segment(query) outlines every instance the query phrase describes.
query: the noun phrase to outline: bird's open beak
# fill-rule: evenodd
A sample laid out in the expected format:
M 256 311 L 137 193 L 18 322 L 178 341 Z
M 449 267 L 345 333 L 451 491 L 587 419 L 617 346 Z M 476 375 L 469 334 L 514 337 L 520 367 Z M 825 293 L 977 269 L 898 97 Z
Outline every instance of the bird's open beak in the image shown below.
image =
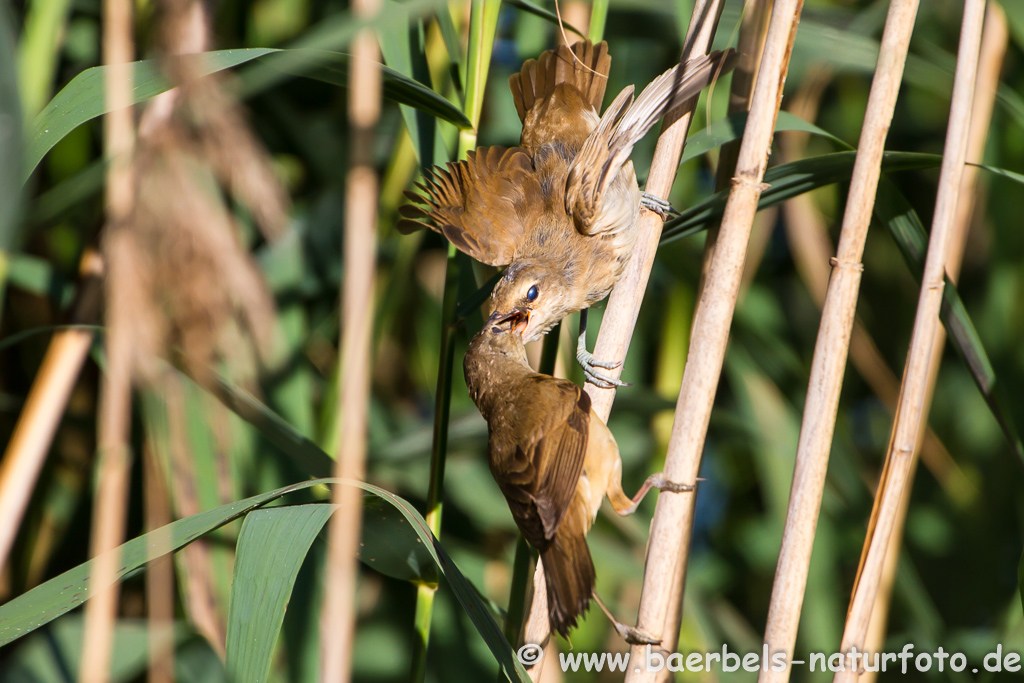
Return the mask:
M 529 309 L 518 307 L 507 313 L 496 312 L 491 315 L 486 323 L 489 325 L 499 325 L 506 322 L 510 322 L 510 330 L 518 333 L 522 335 L 529 325 L 531 314 Z

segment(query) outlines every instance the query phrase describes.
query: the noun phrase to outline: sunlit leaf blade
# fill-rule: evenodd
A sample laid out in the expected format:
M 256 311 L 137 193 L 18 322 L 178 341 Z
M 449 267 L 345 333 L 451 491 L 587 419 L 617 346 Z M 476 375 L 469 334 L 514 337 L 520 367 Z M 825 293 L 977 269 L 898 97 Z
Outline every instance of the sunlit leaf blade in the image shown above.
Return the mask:
M 227 626 L 226 651 L 227 670 L 233 681 L 267 681 L 273 656 L 295 579 L 311 545 L 337 507 L 329 504 L 307 504 L 256 510 L 245 517 L 238 541 Z
M 460 69 L 461 50 L 459 37 L 453 22 L 450 7 L 444 6 L 438 9 L 436 16 L 439 28 L 448 53 L 453 80 L 460 95 L 464 94 L 464 86 Z
M 467 613 L 495 657 L 510 680 L 527 683 L 531 680 L 512 651 L 508 643 L 484 602 L 480 598 L 475 588 L 458 569 L 439 541 L 432 535 L 425 521 L 408 502 L 388 492 L 371 485 L 362 485 L 364 489 L 392 503 L 406 518 L 418 535 L 444 575 L 458 600 Z
M 109 67 L 99 66 L 87 69 L 74 78 L 52 99 L 34 121 L 26 155 L 23 178 L 27 178 L 50 149 L 65 136 L 80 125 L 107 112 L 104 93 L 104 75 Z M 162 75 L 155 59 L 135 62 L 131 83 L 132 103 L 140 103 L 170 89 L 170 85 Z M 198 61 L 200 73 L 209 74 L 236 66 L 274 51 L 265 47 L 240 50 L 224 50 L 178 58 Z
M 964 362 L 1010 445 L 1019 459 L 1024 465 L 1024 448 L 1006 403 L 1003 392 L 979 335 L 954 284 L 946 277 L 943 292 L 943 300 L 940 316 L 951 343 Z M 889 230 L 916 278 L 920 280 L 923 274 L 928 238 L 921 220 L 911 205 L 888 179 L 881 178 L 873 218 Z M 1004 171 L 1023 182 L 1024 176 Z
M 440 544 L 433 536 L 420 514 L 406 501 L 382 489 L 366 484 L 358 484 L 364 489 L 388 501 L 401 512 L 418 536 L 424 547 L 450 584 L 457 598 L 500 663 L 512 680 L 530 681 L 517 659 L 513 656 L 506 640 L 475 588 L 458 570 L 454 563 Z M 312 451 L 320 451 L 319 462 L 326 463 L 330 458 L 298 433 L 266 407 L 223 381 L 218 386 L 218 398 L 231 400 L 225 404 L 233 410 L 237 400 L 246 410 L 237 414 L 298 463 L 310 464 Z
M 49 150 L 76 127 L 107 112 L 103 89 L 104 77 L 107 67 L 100 66 L 87 69 L 77 76 L 55 96 L 35 120 L 27 151 L 22 180 L 29 176 Z M 177 58 L 200 61 L 200 73 L 208 74 L 237 66 L 261 57 L 290 53 L 288 59 L 270 61 L 273 67 L 285 74 L 305 76 L 343 87 L 347 86 L 347 55 L 321 50 L 280 50 L 265 48 L 254 48 L 243 50 L 224 50 Z M 384 78 L 384 96 L 388 99 L 414 107 L 464 127 L 470 125 L 461 111 L 442 97 L 414 80 L 381 65 Z M 132 79 L 132 103 L 143 102 L 169 89 L 170 85 L 162 75 L 156 60 L 135 61 Z
M 12 18 L 6 2 L 0 8 L 0 253 L 9 252 L 14 245 L 20 204 L 21 174 L 23 149 L 22 134 L 22 110 L 16 77 L 15 42 Z

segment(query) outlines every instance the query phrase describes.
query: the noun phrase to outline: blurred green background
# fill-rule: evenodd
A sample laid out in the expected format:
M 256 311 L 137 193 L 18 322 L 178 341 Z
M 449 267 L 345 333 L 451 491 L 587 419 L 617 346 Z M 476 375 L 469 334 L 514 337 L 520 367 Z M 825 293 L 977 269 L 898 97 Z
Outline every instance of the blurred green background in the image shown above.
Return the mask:
M 740 300 L 705 451 L 679 650 L 759 652 L 788 497 L 801 413 L 820 312 L 794 259 L 794 227 L 789 211 L 770 211 L 754 227 L 762 247 Z M 918 468 L 893 595 L 886 651 L 912 641 L 919 651 L 961 651 L 974 666 L 997 644 L 1024 653 L 1024 623 L 1017 583 L 1024 519 L 1021 467 L 962 362 L 947 344 L 928 424 L 953 460 Z M 287 353 L 260 377 L 258 395 L 300 433 L 329 451 L 332 440 L 348 133 L 344 87 L 284 75 L 258 85 L 260 62 L 235 69 L 253 130 L 268 150 L 294 205 L 289 232 L 269 244 L 242 218 L 244 234 L 272 289 Z M 386 101 L 373 149 L 382 176 L 368 480 L 425 508 L 440 343 L 446 243 L 438 235 L 400 236 L 394 229 L 402 190 L 410 187 L 418 164 L 398 105 Z M 78 260 L 103 225 L 100 119 L 75 128 L 50 151 L 21 192 L 20 228 L 9 243 L 10 271 L 0 325 L 0 432 L 6 442 L 36 373 L 52 326 L 62 323 L 74 291 Z M 837 650 L 892 415 L 852 366 L 847 371 L 796 653 Z M 622 450 L 627 491 L 661 468 L 686 351 L 704 238 L 698 235 L 666 244 L 658 255 L 622 377 L 633 385 L 619 390 L 609 424 Z M 95 466 L 98 356 L 94 353 L 76 386 L 0 583 L 1 603 L 86 560 Z M 1011 418 L 1024 424 L 1024 231 L 1024 191 L 1011 180 L 982 173 L 959 289 L 1007 396 Z M 516 529 L 485 463 L 486 427 L 466 393 L 460 360 L 473 329 L 458 329 L 441 541 L 464 574 L 496 605 L 507 604 Z M 811 119 L 832 135 L 856 145 L 888 2 L 857 0 L 808 0 L 798 32 L 783 108 L 804 97 L 818 98 Z M 190 470 L 170 482 L 179 517 L 186 483 L 198 511 L 303 479 L 309 474 L 204 390 L 185 379 Z M 99 61 L 100 3 L 96 0 L 25 0 L 8 11 L 24 122 L 30 122 L 61 87 Z M 923 1 L 887 149 L 942 153 L 962 3 L 951 0 Z M 351 22 L 345 2 L 305 0 L 226 0 L 215 7 L 216 48 L 319 46 L 342 51 Z M 416 587 L 363 566 L 359 584 L 355 680 L 381 682 L 409 680 Z M 678 59 L 690 2 L 612 0 L 605 33 L 613 60 L 608 99 L 628 84 L 643 85 Z M 194 590 L 205 585 L 221 628 L 226 617 L 237 522 L 207 536 L 200 564 L 177 555 L 177 680 L 225 681 L 221 662 L 194 622 Z M 868 239 L 858 315 L 898 378 L 907 350 L 918 292 L 915 278 L 886 230 L 874 228 Z M 505 3 L 501 9 L 480 128 L 479 144 L 514 145 L 520 131 L 506 80 L 525 60 L 556 44 L 557 29 L 550 21 Z M 589 538 L 601 593 L 621 620 L 635 619 L 653 496 L 632 519 L 601 515 Z M 983 159 L 988 164 L 1022 172 L 1024 162 L 1024 2 L 1003 1 L 1011 36 Z M 445 581 L 440 582 L 427 665 L 430 681 L 493 681 L 497 664 Z M 315 680 L 319 586 L 325 547 L 321 534 L 303 566 L 286 616 L 272 681 Z M 80 611 L 0 650 L 0 681 L 72 681 L 80 645 Z M 141 680 L 145 672 L 144 574 L 126 581 L 121 602 L 117 681 Z M 670 200 L 682 209 L 708 197 L 713 189 L 717 150 L 682 165 Z M 938 169 L 889 176 L 929 226 Z M 575 652 L 624 649 L 596 608 L 571 638 Z M 835 242 L 848 188 L 842 182 L 812 192 L 810 206 Z M 771 163 L 835 151 L 831 142 L 780 131 Z M 159 430 L 160 398 L 144 392 L 135 405 L 134 452 L 142 454 L 144 435 Z M 725 115 L 729 77 L 698 104 L 693 133 Z M 152 55 L 154 6 L 136 2 L 140 59 Z M 733 45 L 742 2 L 727 1 L 715 46 Z M 135 465 L 129 537 L 143 533 L 141 466 Z M 651 134 L 632 155 L 643 183 L 656 136 Z M 455 128 L 439 122 L 437 160 L 453 153 Z M 754 680 L 755 673 L 680 674 L 679 680 Z M 424 3 L 417 4 L 428 44 L 444 49 Z M 970 680 L 975 675 L 933 671 L 909 675 L 912 680 Z M 579 673 L 565 680 L 617 680 L 616 676 Z M 601 306 L 590 318 L 590 349 L 599 327 Z M 826 678 L 796 669 L 794 681 Z M 452 5 L 461 25 L 464 5 Z

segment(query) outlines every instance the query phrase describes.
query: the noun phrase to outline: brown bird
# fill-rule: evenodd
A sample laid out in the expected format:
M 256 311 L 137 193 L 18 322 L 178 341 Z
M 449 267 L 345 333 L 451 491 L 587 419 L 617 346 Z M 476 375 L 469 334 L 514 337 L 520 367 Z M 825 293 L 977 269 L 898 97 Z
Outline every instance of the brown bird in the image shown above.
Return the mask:
M 494 314 L 471 342 L 463 364 L 470 396 L 489 425 L 488 464 L 507 501 L 514 520 L 527 542 L 538 550 L 545 570 L 550 626 L 565 637 L 594 597 L 622 637 L 633 643 L 658 643 L 653 637 L 614 619 L 594 592 L 595 570 L 585 538 L 606 494 L 618 515 L 632 514 L 650 487 L 676 492 L 691 491 L 694 487 L 667 482 L 661 473 L 650 476 L 632 499 L 623 492 L 621 482 L 621 461 L 617 445 L 608 427 L 592 412 L 589 395 L 572 382 L 533 372 L 528 363 L 522 336 L 529 319 L 522 309 L 507 315 Z
M 641 206 L 665 216 L 670 208 L 666 201 L 641 193 L 629 156 L 633 147 L 662 116 L 685 103 L 729 67 L 730 51 L 718 52 L 676 66 L 657 78 L 633 102 L 633 86 L 626 87 L 599 117 L 611 61 L 606 43 L 583 42 L 544 52 L 537 61 L 529 60 L 509 82 L 523 128 L 519 147 L 481 147 L 469 153 L 467 160 L 434 169 L 420 187 L 424 196 L 406 193 L 414 203 L 402 206 L 398 230 L 406 232 L 428 227 L 443 234 L 459 249 L 485 264 L 508 267 L 492 293 L 492 312 L 506 314 L 519 307 L 527 312 L 525 341 L 538 339 L 569 313 L 582 310 L 577 356 L 589 381 L 605 388 L 623 384 L 597 371 L 619 365 L 596 360 L 585 348 L 586 308 L 605 298 L 622 274 L 635 245 Z

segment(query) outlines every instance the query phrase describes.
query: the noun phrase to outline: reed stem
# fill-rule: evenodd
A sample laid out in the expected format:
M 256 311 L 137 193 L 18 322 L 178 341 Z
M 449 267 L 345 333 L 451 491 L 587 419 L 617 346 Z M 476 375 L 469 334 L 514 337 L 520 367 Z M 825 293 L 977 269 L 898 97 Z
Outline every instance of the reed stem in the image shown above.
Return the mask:
M 1004 12 L 999 4 L 990 2 L 987 7 L 984 25 L 966 159 L 973 162 L 982 162 L 1001 72 L 1009 42 L 1008 26 Z M 905 488 L 894 531 L 890 537 L 880 586 L 873 605 L 865 646 L 866 651 L 878 652 L 883 645 L 903 534 L 912 487 Z M 954 233 L 945 265 L 945 271 L 950 281 L 955 284 L 958 280 L 968 233 L 973 219 L 978 197 L 978 167 L 967 166 L 963 173 L 953 229 Z M 941 326 L 937 329 L 929 370 L 927 400 L 929 404 L 933 395 L 945 342 L 945 329 Z M 926 464 L 930 438 L 938 440 L 928 427 L 927 421 L 923 421 L 921 442 L 915 454 Z M 877 678 L 877 672 L 868 670 L 860 679 L 860 683 L 871 683 Z M 953 468 L 957 464 L 950 458 Z
M 350 68 L 349 124 L 350 128 L 350 165 L 346 181 L 344 276 L 341 295 L 342 347 L 339 370 L 343 375 L 339 405 L 340 442 L 335 469 L 335 477 L 364 480 L 366 454 L 373 317 L 373 289 L 376 267 L 378 177 L 373 165 L 372 144 L 375 128 L 380 115 L 382 88 L 377 40 L 372 30 L 364 29 L 353 41 Z M 355 598 L 358 569 L 357 552 L 362 518 L 362 493 L 357 487 L 335 486 L 331 501 L 340 507 L 328 525 L 328 548 L 320 640 L 320 682 L 325 683 L 346 683 L 351 679 L 356 613 Z M 380 0 L 354 0 L 353 13 L 364 19 L 377 15 Z
M 796 457 L 790 500 L 769 610 L 764 642 L 770 653 L 785 652 L 787 663 L 792 659 L 825 480 L 840 394 L 854 322 L 862 270 L 860 262 L 872 215 L 886 137 L 893 115 L 918 7 L 918 0 L 892 0 L 883 33 L 876 71 L 868 101 L 836 256 L 823 307 Z M 789 667 L 777 672 L 773 667 L 759 672 L 759 683 L 782 683 L 789 679 Z
M 106 344 L 108 365 L 102 379 L 98 424 L 98 483 L 95 492 L 89 554 L 96 560 L 90 580 L 95 593 L 85 608 L 82 656 L 79 680 L 85 683 L 104 683 L 108 680 L 119 593 L 119 587 L 114 578 L 119 565 L 116 549 L 124 540 L 129 489 L 131 388 L 130 363 L 131 340 L 125 329 L 108 325 Z M 127 220 L 132 213 L 134 201 L 134 183 L 132 175 L 132 153 L 135 137 L 135 127 L 131 88 L 131 63 L 134 53 L 133 5 L 129 0 L 103 0 L 103 61 L 108 67 L 105 91 L 107 113 L 104 117 L 104 154 L 109 163 L 105 197 L 107 230 Z M 116 317 L 111 305 L 112 296 L 107 282 L 108 321 Z
M 747 123 L 738 157 L 736 177 L 723 214 L 721 231 L 705 287 L 697 308 L 665 466 L 667 480 L 689 484 L 696 480 L 710 416 L 725 355 L 733 313 L 740 286 L 748 239 L 762 188 L 762 182 L 803 1 L 799 0 L 776 0 Z M 678 635 L 681 598 L 693 518 L 695 494 L 659 495 L 651 528 L 637 627 L 661 638 L 664 647 L 674 648 Z M 626 682 L 654 681 L 656 673 L 642 668 L 627 671 Z M 645 655 L 644 647 L 633 646 L 630 657 L 637 661 Z
M 966 0 L 965 4 L 950 113 L 935 210 L 915 321 L 897 410 L 881 480 L 878 489 L 845 627 L 841 649 L 843 653 L 863 652 L 873 606 L 881 581 L 886 552 L 898 518 L 905 487 L 909 487 L 921 425 L 925 419 L 932 352 L 935 345 L 944 284 L 944 271 L 953 239 L 955 219 L 965 164 L 985 11 L 985 0 Z M 836 672 L 833 683 L 849 683 L 857 679 L 857 670 Z
M 0 528 L 0 570 L 5 565 L 64 411 L 94 338 L 94 331 L 86 327 L 73 327 L 56 331 L 52 337 L 11 437 L 0 460 L 0 518 L 6 521 Z M 72 324 L 87 324 L 96 322 L 102 293 L 102 260 L 96 250 L 88 249 L 81 259 L 79 294 L 71 316 Z

